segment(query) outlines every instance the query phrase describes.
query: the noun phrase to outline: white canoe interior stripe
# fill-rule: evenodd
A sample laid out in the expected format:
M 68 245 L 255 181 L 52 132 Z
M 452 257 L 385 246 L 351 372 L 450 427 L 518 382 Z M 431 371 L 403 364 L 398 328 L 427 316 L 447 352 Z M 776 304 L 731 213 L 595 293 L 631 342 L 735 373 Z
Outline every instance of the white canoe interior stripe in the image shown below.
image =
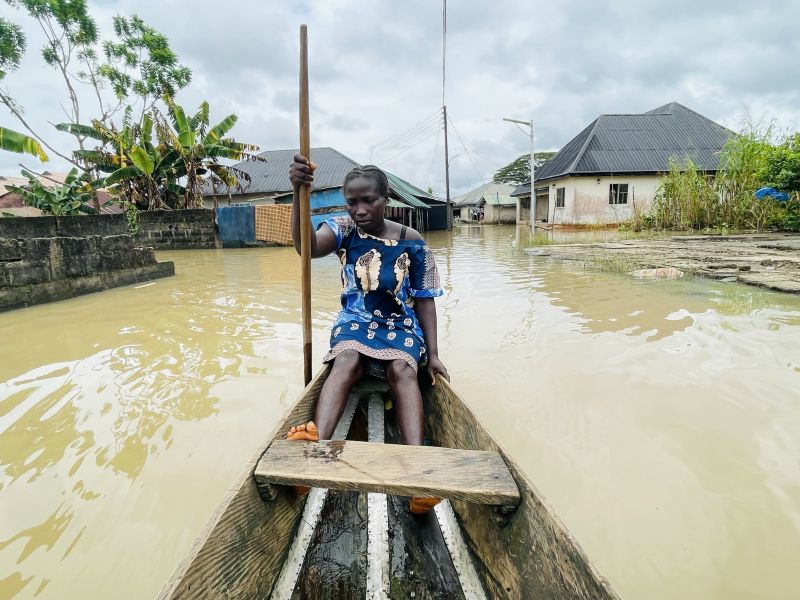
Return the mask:
M 389 598 L 389 574 L 388 503 L 386 494 L 374 493 L 367 493 L 368 521 L 368 541 L 366 595 L 367 600 L 383 600 Z M 368 442 L 373 443 L 384 443 L 384 402 L 381 395 L 373 393 L 370 397 L 368 409 Z
M 319 521 L 322 509 L 328 494 L 328 489 L 312 488 L 307 497 L 301 521 L 270 598 L 274 600 L 290 600 L 297 582 L 309 545 Z M 332 439 L 337 440 L 344 440 L 347 436 L 358 402 L 358 398 L 355 394 L 351 394 L 341 418 L 335 429 Z
M 455 568 L 466 600 L 486 600 L 487 598 L 465 542 L 454 512 L 449 500 L 442 500 L 434 509 L 440 528 L 449 551 Z

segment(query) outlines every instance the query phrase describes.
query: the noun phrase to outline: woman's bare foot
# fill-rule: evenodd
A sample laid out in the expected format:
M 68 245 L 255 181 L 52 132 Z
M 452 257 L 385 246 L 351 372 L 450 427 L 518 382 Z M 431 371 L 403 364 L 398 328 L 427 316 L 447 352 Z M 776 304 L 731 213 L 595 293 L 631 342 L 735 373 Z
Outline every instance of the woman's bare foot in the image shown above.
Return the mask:
M 317 428 L 313 421 L 309 421 L 307 424 L 303 424 L 293 427 L 287 432 L 286 439 L 294 440 L 319 441 L 319 436 Z
M 426 514 L 436 505 L 441 502 L 441 498 L 425 497 L 411 497 L 409 508 L 412 514 L 419 515 Z
M 307 441 L 319 441 L 319 436 L 317 428 L 313 421 L 309 421 L 307 424 L 303 424 L 293 427 L 287 432 L 286 439 L 290 440 Z M 306 494 L 310 491 L 310 487 L 297 485 L 292 487 L 298 496 L 302 496 Z

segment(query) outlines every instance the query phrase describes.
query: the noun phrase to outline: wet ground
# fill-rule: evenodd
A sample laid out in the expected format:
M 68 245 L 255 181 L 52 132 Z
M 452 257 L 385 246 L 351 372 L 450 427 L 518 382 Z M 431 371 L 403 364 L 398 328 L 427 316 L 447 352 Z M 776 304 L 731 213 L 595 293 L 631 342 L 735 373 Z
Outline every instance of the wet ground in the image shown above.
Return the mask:
M 749 234 L 728 236 L 714 235 L 689 235 L 647 238 L 637 238 L 569 244 L 550 244 L 529 249 L 529 253 L 554 259 L 580 261 L 590 266 L 620 271 L 672 267 L 689 274 L 717 280 L 737 282 L 789 293 L 800 293 L 800 234 Z

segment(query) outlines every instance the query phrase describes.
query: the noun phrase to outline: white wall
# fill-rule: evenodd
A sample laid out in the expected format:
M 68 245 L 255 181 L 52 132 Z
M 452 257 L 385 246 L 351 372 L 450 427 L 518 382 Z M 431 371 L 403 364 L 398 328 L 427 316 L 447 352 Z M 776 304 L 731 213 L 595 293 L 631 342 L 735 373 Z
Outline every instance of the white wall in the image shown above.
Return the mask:
M 656 175 L 629 176 L 621 175 L 612 177 L 605 176 L 599 177 L 570 177 L 549 181 L 549 221 L 554 224 L 615 224 L 629 220 L 633 216 L 634 206 L 641 212 L 649 211 L 660 181 Z M 609 192 L 611 183 L 618 184 L 628 184 L 628 204 L 609 204 Z M 560 187 L 565 187 L 565 207 L 555 209 L 556 189 Z

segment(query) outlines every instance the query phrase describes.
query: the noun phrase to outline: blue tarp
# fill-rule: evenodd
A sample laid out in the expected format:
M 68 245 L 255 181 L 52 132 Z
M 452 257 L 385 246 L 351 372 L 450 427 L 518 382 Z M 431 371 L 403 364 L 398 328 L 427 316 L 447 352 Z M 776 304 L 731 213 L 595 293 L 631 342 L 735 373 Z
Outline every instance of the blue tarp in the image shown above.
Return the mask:
M 249 204 L 237 204 L 229 206 L 217 207 L 217 222 L 220 236 L 223 246 L 239 246 L 255 243 L 255 206 Z
M 760 200 L 765 198 L 770 197 L 782 202 L 790 200 L 790 195 L 788 194 L 769 187 L 762 187 L 755 192 L 755 198 Z

